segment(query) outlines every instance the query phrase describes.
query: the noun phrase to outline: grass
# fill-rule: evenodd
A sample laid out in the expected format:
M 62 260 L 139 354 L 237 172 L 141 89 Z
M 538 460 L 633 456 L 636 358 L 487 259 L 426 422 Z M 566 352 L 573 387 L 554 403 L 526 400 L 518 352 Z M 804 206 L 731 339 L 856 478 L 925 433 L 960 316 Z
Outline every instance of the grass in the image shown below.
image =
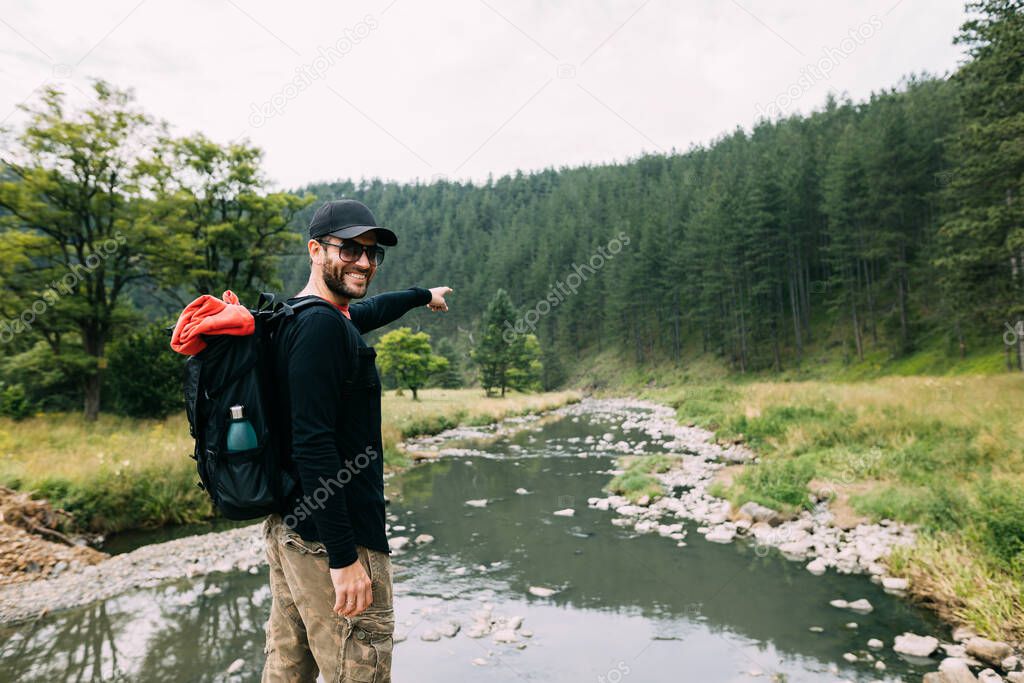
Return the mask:
M 898 570 L 912 577 L 923 592 L 950 604 L 951 614 L 993 636 L 1024 640 L 1024 619 L 1007 617 L 1008 606 L 1020 607 L 1024 588 L 1024 421 L 1019 410 L 1024 403 L 1024 375 L 1005 374 L 988 376 L 886 377 L 857 382 L 791 381 L 718 382 L 646 391 L 647 396 L 672 403 L 682 421 L 709 426 L 723 439 L 741 439 L 759 452 L 761 463 L 746 467 L 730 487 L 716 489 L 738 505 L 750 499 L 782 510 L 809 506 L 808 484 L 821 481 L 847 499 L 854 512 L 874 520 L 888 518 L 921 525 L 924 532 L 918 548 L 892 561 Z
M 183 412 L 161 420 L 131 419 L 104 414 L 94 423 L 86 423 L 79 414 L 45 414 L 18 421 L 0 417 L 0 484 L 33 493 L 73 513 L 80 528 L 102 533 L 199 521 L 214 514 L 205 493 L 196 486 L 195 462 L 188 456 L 194 449 Z M 410 464 L 396 445 L 407 437 L 437 432 L 460 423 L 484 424 L 509 416 L 550 409 L 580 399 L 576 391 L 533 394 L 510 393 L 505 399 L 485 398 L 479 389 L 443 390 L 421 390 L 419 402 L 389 394 L 382 398 L 385 466 L 394 471 Z
M 675 464 L 676 458 L 660 454 L 645 456 L 627 456 L 616 459 L 616 467 L 624 470 L 621 474 L 615 476 L 605 488 L 611 493 L 625 497 L 634 504 L 645 496 L 652 501 L 663 494 L 663 487 L 653 474 L 666 472 Z

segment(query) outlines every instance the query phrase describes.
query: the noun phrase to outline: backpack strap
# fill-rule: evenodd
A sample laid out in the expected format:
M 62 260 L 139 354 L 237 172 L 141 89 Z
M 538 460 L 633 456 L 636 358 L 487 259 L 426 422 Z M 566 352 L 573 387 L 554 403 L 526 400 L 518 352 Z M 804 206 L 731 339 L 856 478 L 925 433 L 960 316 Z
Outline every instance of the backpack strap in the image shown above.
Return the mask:
M 327 307 L 340 317 L 345 318 L 335 306 L 329 302 L 316 296 L 310 296 L 294 304 L 289 304 L 281 301 L 270 319 L 274 320 L 291 318 L 299 311 L 312 306 L 322 305 Z
M 276 295 L 271 292 L 261 292 L 259 295 L 256 308 L 257 311 L 271 310 L 275 310 Z

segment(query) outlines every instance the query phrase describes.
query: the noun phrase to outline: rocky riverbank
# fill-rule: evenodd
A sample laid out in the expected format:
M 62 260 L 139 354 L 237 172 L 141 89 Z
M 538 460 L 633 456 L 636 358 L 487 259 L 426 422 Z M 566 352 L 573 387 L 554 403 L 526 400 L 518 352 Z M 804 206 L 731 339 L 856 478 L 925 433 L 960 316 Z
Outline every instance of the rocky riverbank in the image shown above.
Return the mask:
M 756 464 L 756 455 L 738 444 L 718 444 L 710 431 L 678 424 L 671 408 L 639 400 L 608 400 L 597 402 L 588 401 L 558 411 L 575 419 L 582 413 L 611 413 L 620 430 L 640 430 L 648 435 L 650 443 L 681 456 L 674 467 L 656 476 L 664 488 L 664 496 L 634 504 L 622 496 L 590 497 L 588 506 L 616 513 L 610 523 L 642 533 L 655 533 L 675 540 L 680 547 L 686 547 L 684 520 L 701 525 L 695 530 L 709 542 L 726 543 L 748 541 L 759 555 L 774 547 L 789 560 L 805 562 L 808 572 L 819 576 L 830 569 L 846 574 L 867 574 L 888 592 L 905 597 L 910 584 L 906 578 L 890 575 L 885 560 L 895 546 L 914 544 L 915 527 L 883 519 L 878 524 L 860 523 L 847 530 L 837 527 L 827 494 L 815 499 L 815 508 L 789 518 L 772 509 L 749 502 L 735 511 L 729 502 L 711 495 L 708 489 L 720 469 L 739 463 Z M 1023 659 L 1009 644 L 981 638 L 968 628 L 956 628 L 949 642 L 909 633 L 897 638 L 891 648 L 905 657 L 941 658 L 940 670 L 924 677 L 925 683 L 968 683 L 972 681 L 1024 683 Z M 637 455 L 645 454 L 644 441 L 632 448 L 609 432 L 591 445 L 594 451 L 616 450 Z M 886 645 L 876 640 L 863 652 L 843 655 L 847 662 L 865 661 L 884 671 L 884 665 L 869 652 Z M 830 605 L 858 614 L 874 610 L 869 601 L 835 599 Z
M 0 547 L 9 550 L 1 555 L 10 558 L 9 580 L 0 582 L 0 624 L 12 624 L 26 621 L 54 612 L 106 599 L 136 588 L 153 586 L 166 581 L 221 572 L 246 571 L 256 574 L 267 561 L 259 522 L 253 525 L 221 532 L 197 535 L 145 546 L 124 554 L 109 556 L 86 547 L 71 547 L 53 543 L 20 529 L 0 523 Z M 496 438 L 529 427 L 542 418 L 545 414 L 511 417 L 491 425 L 450 430 L 445 437 L 425 437 L 406 449 L 422 460 L 454 454 L 436 446 L 456 434 L 461 438 Z M 397 534 L 407 529 L 400 525 L 392 534 L 392 546 L 399 553 L 410 539 Z M 30 571 L 25 571 L 25 563 L 34 561 L 37 566 L 29 564 Z
M 221 532 L 192 536 L 142 547 L 131 552 L 113 556 L 96 564 L 71 566 L 57 575 L 33 581 L 0 586 L 0 624 L 23 622 L 53 612 L 109 598 L 136 588 L 152 586 L 167 581 L 217 572 L 248 571 L 255 573 L 266 562 L 260 524 Z
M 904 594 L 909 585 L 903 577 L 889 575 L 885 559 L 895 546 L 914 543 L 915 528 L 884 520 L 877 524 L 859 524 L 846 529 L 837 526 L 826 495 L 810 510 L 788 517 L 763 506 L 748 504 L 738 509 L 709 493 L 709 487 L 725 468 L 741 464 L 757 467 L 757 456 L 741 445 L 717 443 L 712 432 L 679 424 L 672 409 L 651 402 L 627 399 L 589 399 L 542 415 L 511 418 L 486 427 L 458 428 L 403 444 L 406 451 L 425 459 L 481 453 L 471 449 L 446 447 L 454 440 L 489 440 L 536 428 L 541 420 L 562 418 L 577 422 L 594 416 L 609 429 L 604 435 L 582 437 L 574 442 L 595 455 L 644 455 L 667 452 L 677 456 L 673 467 L 657 475 L 665 493 L 635 504 L 620 496 L 593 496 L 587 501 L 590 507 L 609 512 L 608 522 L 641 533 L 657 533 L 685 548 L 688 533 L 697 533 L 716 543 L 747 542 L 761 555 L 774 548 L 791 560 L 803 562 L 810 573 L 865 573 L 890 592 Z M 21 584 L 0 587 L 0 623 L 20 622 L 49 612 L 104 599 L 132 589 L 214 572 L 257 571 L 265 561 L 262 539 L 257 525 L 147 546 L 91 566 L 71 565 L 51 577 Z M 945 657 L 941 670 L 928 683 L 978 680 L 995 681 L 1002 671 L 1011 682 L 1024 678 L 1013 649 L 961 631 L 946 643 L 934 637 L 906 634 L 891 643 L 866 643 L 864 650 L 848 653 L 847 660 L 877 664 L 871 650 L 889 646 L 903 656 Z M 392 547 L 401 555 L 404 545 L 418 546 L 433 540 L 400 524 L 392 526 Z M 481 612 L 479 629 L 483 634 L 517 630 Z M 866 600 L 834 600 L 832 606 L 855 613 L 873 610 Z M 553 514 L 573 515 L 571 507 Z

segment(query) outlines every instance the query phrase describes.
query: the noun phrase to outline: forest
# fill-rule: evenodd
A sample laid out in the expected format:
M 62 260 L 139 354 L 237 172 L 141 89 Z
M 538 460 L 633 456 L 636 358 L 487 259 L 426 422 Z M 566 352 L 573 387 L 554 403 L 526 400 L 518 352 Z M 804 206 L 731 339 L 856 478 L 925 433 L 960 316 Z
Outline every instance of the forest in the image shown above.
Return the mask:
M 650 373 L 708 362 L 726 372 L 843 377 L 844 369 L 867 367 L 874 373 L 1021 370 L 1024 350 L 1024 216 L 1020 199 L 1024 174 L 1024 22 L 1019 2 L 988 0 L 967 5 L 971 14 L 956 38 L 967 58 L 953 75 L 916 74 L 861 101 L 831 96 L 819 109 L 739 127 L 704 145 L 612 163 L 508 175 L 478 183 L 439 179 L 426 183 L 342 180 L 276 192 L 262 170 L 262 151 L 244 141 L 221 145 L 199 134 L 179 137 L 137 107 L 131 93 L 99 80 L 91 108 L 72 112 L 57 88 L 27 106 L 29 125 L 7 134 L 0 176 L 0 279 L 7 295 L 0 305 L 0 413 L 68 408 L 83 397 L 91 419 L 103 408 L 131 414 L 164 414 L 176 404 L 177 366 L 160 333 L 196 295 L 232 289 L 250 303 L 262 289 L 294 294 L 308 275 L 304 229 L 319 202 L 347 196 L 362 200 L 402 238 L 379 271 L 373 292 L 413 285 L 454 287 L 452 310 L 444 321 L 415 318 L 451 360 L 467 357 L 481 336 L 484 311 L 499 289 L 508 292 L 517 313 L 502 329 L 537 337 L 543 362 L 542 385 L 549 390 L 584 377 L 597 363 L 612 368 L 611 383 L 629 368 Z M 100 390 L 104 376 L 121 383 L 106 400 Z M 469 382 L 478 374 L 468 362 L 453 371 Z

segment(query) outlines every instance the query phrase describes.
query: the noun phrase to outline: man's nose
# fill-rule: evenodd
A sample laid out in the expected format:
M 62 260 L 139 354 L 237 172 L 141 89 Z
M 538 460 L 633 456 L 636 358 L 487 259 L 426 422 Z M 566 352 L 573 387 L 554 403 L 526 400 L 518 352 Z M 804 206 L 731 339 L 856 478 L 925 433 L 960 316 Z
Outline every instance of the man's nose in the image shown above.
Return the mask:
M 369 269 L 372 264 L 370 260 L 368 252 L 364 249 L 357 260 L 355 265 Z

